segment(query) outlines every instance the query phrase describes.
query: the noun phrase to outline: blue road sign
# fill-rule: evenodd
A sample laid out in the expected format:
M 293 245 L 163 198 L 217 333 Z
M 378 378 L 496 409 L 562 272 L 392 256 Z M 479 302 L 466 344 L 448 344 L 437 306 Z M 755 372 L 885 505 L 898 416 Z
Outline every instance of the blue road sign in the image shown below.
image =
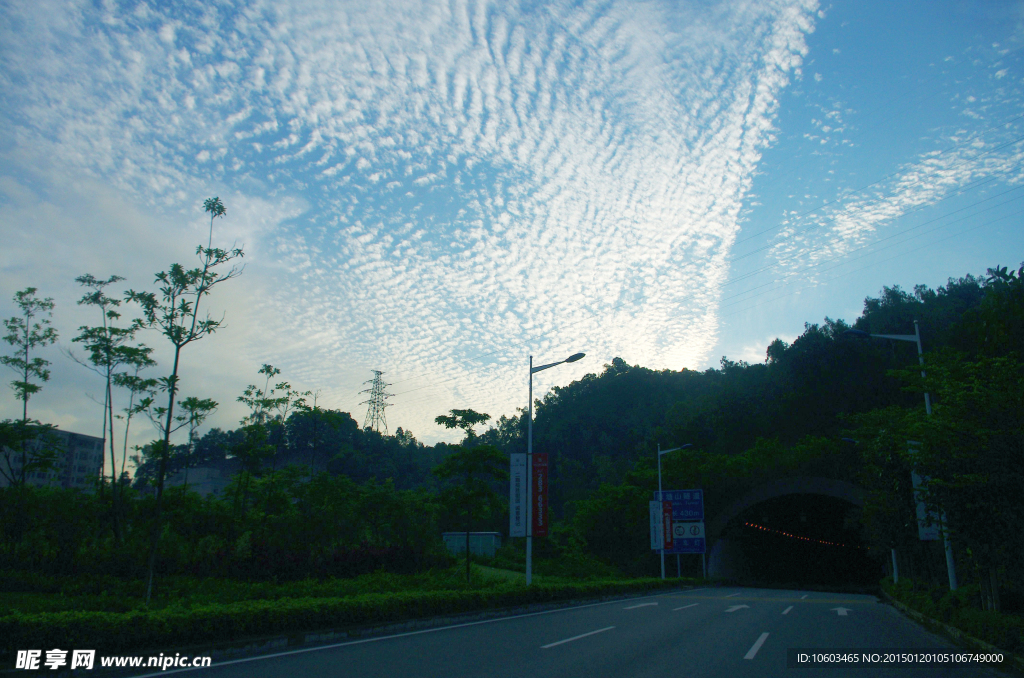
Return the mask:
M 706 553 L 706 543 L 703 522 L 673 522 L 673 546 L 664 550 L 665 554 L 700 553 Z
M 675 538 L 673 542 L 673 548 L 664 550 L 664 554 L 677 554 L 702 553 L 706 553 L 706 542 L 704 538 L 682 538 L 684 539 Z
M 703 493 L 701 489 L 692 489 L 690 490 L 675 490 L 659 492 L 654 491 L 654 500 L 671 501 L 673 506 L 673 521 L 704 521 L 703 498 Z

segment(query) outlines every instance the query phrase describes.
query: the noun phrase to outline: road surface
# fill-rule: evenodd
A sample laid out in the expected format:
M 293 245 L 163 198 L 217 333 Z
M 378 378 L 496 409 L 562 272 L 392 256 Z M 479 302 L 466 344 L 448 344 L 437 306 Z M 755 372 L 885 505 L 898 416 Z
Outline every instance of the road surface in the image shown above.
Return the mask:
M 768 677 L 807 678 L 823 676 L 961 677 L 1002 676 L 991 667 L 953 662 L 901 663 L 934 652 L 947 657 L 965 651 L 928 632 L 873 596 L 733 587 L 687 590 L 514 616 L 288 651 L 263 657 L 215 662 L 211 668 L 141 674 L 165 676 L 173 674 L 210 678 L 331 677 L 388 678 L 662 678 L 697 675 L 703 678 Z M 788 650 L 802 649 L 813 660 L 816 652 L 858 658 L 858 662 L 830 663 L 807 668 L 788 668 Z M 863 661 L 868 648 L 879 655 L 873 663 Z

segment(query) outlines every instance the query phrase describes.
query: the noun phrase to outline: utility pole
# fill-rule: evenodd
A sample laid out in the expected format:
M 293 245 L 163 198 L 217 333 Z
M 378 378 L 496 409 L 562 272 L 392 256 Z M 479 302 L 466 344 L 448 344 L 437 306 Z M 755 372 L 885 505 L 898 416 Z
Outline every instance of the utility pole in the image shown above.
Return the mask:
M 386 393 L 384 389 L 392 384 L 384 383 L 382 379 L 383 372 L 379 370 L 373 370 L 374 378 L 363 383 L 372 385 L 370 389 L 365 389 L 360 393 L 370 393 L 370 399 L 359 404 L 368 404 L 367 414 L 364 419 L 363 428 L 371 428 L 379 433 L 383 428 L 383 434 L 388 435 L 385 413 L 385 408 L 392 404 L 386 402 L 386 398 L 394 396 L 392 394 Z

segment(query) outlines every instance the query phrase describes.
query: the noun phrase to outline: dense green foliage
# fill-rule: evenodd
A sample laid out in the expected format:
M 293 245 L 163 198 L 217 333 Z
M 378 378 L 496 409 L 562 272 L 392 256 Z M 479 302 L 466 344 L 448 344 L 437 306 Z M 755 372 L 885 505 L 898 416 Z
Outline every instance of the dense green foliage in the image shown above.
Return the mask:
M 234 496 L 204 499 L 175 487 L 165 493 L 164 512 L 166 516 L 158 553 L 158 571 L 164 574 L 188 574 L 242 578 L 273 578 L 292 579 L 313 576 L 353 576 L 383 568 L 397 572 L 412 572 L 447 561 L 440 551 L 438 522 L 442 511 L 435 498 L 424 490 L 397 490 L 391 482 L 357 484 L 345 477 L 320 473 L 308 483 L 294 467 L 259 477 L 251 486 L 252 506 L 244 513 L 237 511 Z M 110 508 L 108 492 L 106 499 L 72 490 L 40 489 L 19 493 L 0 489 L 0 518 L 25 507 L 28 524 L 20 540 L 6 528 L 14 523 L 3 519 L 2 567 L 58 574 L 113 574 L 130 578 L 142 575 L 150 530 L 155 514 L 155 498 L 128 492 L 125 539 L 122 545 L 115 544 L 102 516 Z

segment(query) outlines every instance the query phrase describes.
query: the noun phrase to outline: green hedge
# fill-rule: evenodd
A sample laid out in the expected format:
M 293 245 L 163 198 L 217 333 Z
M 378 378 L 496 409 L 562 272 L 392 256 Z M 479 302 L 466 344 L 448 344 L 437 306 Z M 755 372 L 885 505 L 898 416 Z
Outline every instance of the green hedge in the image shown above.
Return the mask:
M 978 595 L 978 586 L 965 587 L 953 592 L 939 588 L 932 588 L 919 584 L 915 587 L 912 581 L 903 578 L 895 585 L 889 577 L 882 581 L 882 589 L 893 598 L 922 614 L 950 625 L 969 635 L 991 644 L 1003 650 L 1020 654 L 1024 653 L 1024 619 L 1020 616 L 977 609 L 973 603 Z
M 183 646 L 238 641 L 255 637 L 364 626 L 420 618 L 529 604 L 679 587 L 679 580 L 642 579 L 627 581 L 610 581 L 524 587 L 513 585 L 481 590 L 370 593 L 346 598 L 304 598 L 242 601 L 233 603 L 134 611 L 122 613 L 80 611 L 30 614 L 15 613 L 0 617 L 0 655 L 12 658 L 17 649 L 47 649 L 58 648 L 95 649 L 102 654 L 139 653 L 146 650 L 163 650 Z

